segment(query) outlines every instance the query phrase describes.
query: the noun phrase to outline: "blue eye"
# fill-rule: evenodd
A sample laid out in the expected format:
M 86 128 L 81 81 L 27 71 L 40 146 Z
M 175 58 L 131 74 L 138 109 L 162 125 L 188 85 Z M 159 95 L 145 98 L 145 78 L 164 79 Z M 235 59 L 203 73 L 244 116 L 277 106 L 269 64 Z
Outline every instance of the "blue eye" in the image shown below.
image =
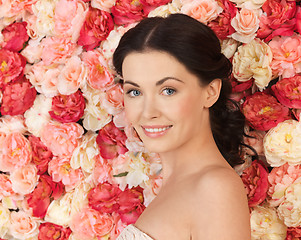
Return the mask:
M 163 90 L 164 95 L 169 95 L 167 96 L 172 95 L 176 92 L 175 90 L 170 88 L 167 88 Z
M 140 95 L 142 93 L 138 90 L 130 90 L 126 93 L 129 95 L 131 96 L 129 97 L 136 97 Z

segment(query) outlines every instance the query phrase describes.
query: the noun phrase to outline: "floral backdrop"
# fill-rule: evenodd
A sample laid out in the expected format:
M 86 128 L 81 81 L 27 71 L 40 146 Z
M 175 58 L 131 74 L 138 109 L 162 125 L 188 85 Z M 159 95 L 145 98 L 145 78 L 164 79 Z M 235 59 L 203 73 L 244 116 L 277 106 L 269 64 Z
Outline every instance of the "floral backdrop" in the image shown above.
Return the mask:
M 299 1 L 287 0 L 90 0 L 0 0 L 0 179 L 0 239 L 114 240 L 125 226 L 134 222 L 159 192 L 162 180 L 160 158 L 155 154 L 147 152 L 124 117 L 122 86 L 116 82 L 112 62 L 112 55 L 122 35 L 145 17 L 166 16 L 172 13 L 184 13 L 206 24 L 213 29 L 221 41 L 222 51 L 233 62 L 233 73 L 231 79 L 233 89 L 232 98 L 239 102 L 248 122 L 245 130 L 251 138 L 245 138 L 245 143 L 256 149 L 258 156 L 245 147 L 242 157 L 247 161 L 235 169 L 242 179 L 249 199 L 252 239 L 273 240 L 283 239 L 292 240 L 301 239 L 301 124 L 299 120 L 301 105 L 301 7 Z

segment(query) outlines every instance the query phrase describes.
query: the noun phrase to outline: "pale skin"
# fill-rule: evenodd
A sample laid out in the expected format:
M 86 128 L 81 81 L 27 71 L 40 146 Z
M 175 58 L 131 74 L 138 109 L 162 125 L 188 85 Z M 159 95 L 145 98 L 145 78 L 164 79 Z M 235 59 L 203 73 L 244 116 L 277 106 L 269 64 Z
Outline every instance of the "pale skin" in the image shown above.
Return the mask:
M 145 210 L 134 225 L 156 240 L 247 240 L 251 239 L 250 230 L 249 211 L 245 189 L 240 178 L 223 157 L 216 146 L 210 127 L 209 116 L 209 109 L 218 99 L 221 87 L 221 79 L 215 79 L 209 85 L 201 86 L 198 78 L 187 70 L 185 66 L 167 53 L 152 50 L 140 53 L 134 52 L 126 56 L 123 63 L 124 93 L 125 109 L 127 118 L 133 126 L 149 151 L 158 153 L 162 161 L 163 169 L 163 185 L 158 195 Z M 150 128 L 161 128 L 162 134 L 153 134 L 148 132 Z

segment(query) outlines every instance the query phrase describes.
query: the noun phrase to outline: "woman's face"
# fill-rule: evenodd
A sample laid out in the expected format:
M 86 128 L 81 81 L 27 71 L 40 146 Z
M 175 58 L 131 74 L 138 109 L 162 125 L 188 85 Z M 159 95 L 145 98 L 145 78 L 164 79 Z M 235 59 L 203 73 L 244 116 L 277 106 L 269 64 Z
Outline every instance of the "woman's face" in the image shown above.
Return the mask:
M 205 107 L 206 101 L 206 87 L 201 87 L 198 78 L 187 70 L 185 66 L 179 62 L 172 56 L 164 52 L 154 51 L 140 53 L 136 52 L 128 54 L 123 62 L 124 94 L 124 100 L 126 117 L 133 126 L 147 149 L 152 152 L 161 153 L 171 151 L 180 147 L 183 145 L 195 140 L 208 131 L 209 113 L 209 109 Z

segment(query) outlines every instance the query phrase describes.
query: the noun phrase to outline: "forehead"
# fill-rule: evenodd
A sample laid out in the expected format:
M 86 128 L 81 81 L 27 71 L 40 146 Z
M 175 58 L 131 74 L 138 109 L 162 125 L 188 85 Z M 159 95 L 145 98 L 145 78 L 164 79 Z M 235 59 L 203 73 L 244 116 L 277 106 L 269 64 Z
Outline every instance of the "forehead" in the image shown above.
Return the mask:
M 165 52 L 155 51 L 147 51 L 145 52 L 135 52 L 131 53 L 125 57 L 122 67 L 122 72 L 124 80 L 129 80 L 133 81 L 138 82 L 145 80 L 150 81 L 157 81 L 165 77 L 175 77 L 179 78 L 183 80 L 191 78 L 196 78 L 196 76 L 189 72 L 183 64 L 179 62 L 176 58 L 169 54 Z

